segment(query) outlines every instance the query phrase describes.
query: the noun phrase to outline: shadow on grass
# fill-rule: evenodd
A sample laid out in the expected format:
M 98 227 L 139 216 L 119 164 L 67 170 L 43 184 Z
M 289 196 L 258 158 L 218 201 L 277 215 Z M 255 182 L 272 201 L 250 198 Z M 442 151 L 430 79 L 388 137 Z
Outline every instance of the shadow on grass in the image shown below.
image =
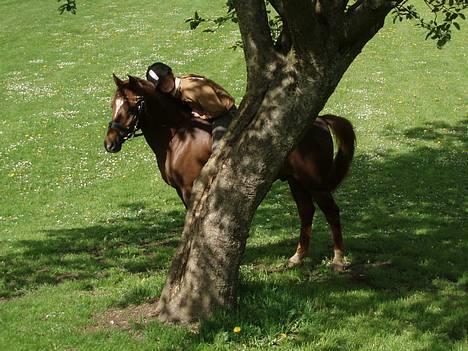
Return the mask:
M 407 153 L 394 152 L 383 155 L 358 155 L 353 162 L 351 174 L 335 196 L 341 209 L 345 244 L 355 266 L 376 262 L 392 262 L 392 266 L 398 266 L 398 275 L 405 271 L 422 274 L 418 279 L 408 279 L 408 284 L 415 288 L 427 286 L 422 280 L 430 281 L 439 275 L 455 281 L 466 267 L 463 251 L 466 247 L 466 208 L 468 159 L 465 152 L 468 147 L 468 121 L 463 121 L 453 127 L 445 123 L 428 123 L 426 127 L 409 129 L 404 134 L 409 145 L 417 141 L 420 146 Z M 286 226 L 295 228 L 292 237 L 274 244 L 247 249 L 245 263 L 252 263 L 269 257 L 290 256 L 294 251 L 299 234 L 299 223 L 292 200 L 286 206 L 276 206 L 278 200 L 284 201 L 289 195 L 287 185 L 276 184 L 266 200 L 266 205 L 258 210 L 255 222 L 273 232 Z M 332 243 L 328 229 L 323 218 L 318 227 L 314 227 L 311 245 L 313 265 L 320 263 L 323 258 L 332 256 Z M 318 209 L 314 220 L 323 215 Z M 295 213 L 287 218 L 284 213 Z
M 317 226 L 311 243 L 313 256 L 302 266 L 294 270 L 276 270 L 260 263 L 282 257 L 286 260 L 294 251 L 297 238 L 285 239 L 266 245 L 247 246 L 239 306 L 238 310 L 223 314 L 203 325 L 201 332 L 201 342 L 213 342 L 227 326 L 239 325 L 244 332 L 237 336 L 228 329 L 225 342 L 260 347 L 279 345 L 282 334 L 290 335 L 289 342 L 300 346 L 308 343 L 323 343 L 316 349 L 356 349 L 370 347 L 366 342 L 380 334 L 383 329 L 390 335 L 401 335 L 403 327 L 416 339 L 424 338 L 428 349 L 446 349 L 447 345 L 467 338 L 468 320 L 468 298 L 466 208 L 468 161 L 466 156 L 468 129 L 467 120 L 454 126 L 444 123 L 428 123 L 425 127 L 406 130 L 401 148 L 410 152 L 399 151 L 382 154 L 358 155 L 353 163 L 352 173 L 335 196 L 341 208 L 345 243 L 352 264 L 348 272 L 341 274 L 332 273 L 322 262 L 323 257 L 332 257 L 332 244 L 328 228 L 323 222 Z M 256 217 L 256 224 L 274 232 L 283 226 L 299 228 L 296 218 L 285 216 L 295 210 L 292 203 L 286 208 L 277 206 L 276 202 L 287 195 L 287 186 L 276 185 Z M 327 333 L 331 339 L 329 344 L 323 344 Z M 386 138 L 393 138 L 389 130 Z M 368 333 L 359 336 L 363 329 Z
M 320 261 L 332 255 L 332 244 L 325 224 L 319 225 L 311 242 L 311 256 L 302 267 L 287 271 L 269 271 L 267 264 L 262 268 L 259 262 L 289 257 L 293 253 L 298 235 L 272 243 L 247 245 L 241 284 L 241 297 L 238 310 L 225 313 L 202 324 L 199 336 L 188 336 L 184 343 L 195 344 L 214 341 L 231 326 L 242 325 L 244 332 L 240 335 L 225 334 L 226 342 L 251 344 L 253 339 L 268 346 L 276 344 L 279 333 L 295 336 L 289 341 L 300 345 L 320 339 L 326 331 L 347 323 L 365 323 L 373 336 L 383 329 L 398 334 L 402 324 L 416 329 L 418 333 L 432 332 L 433 338 L 427 342 L 436 350 L 441 339 L 460 340 L 466 337 L 468 305 L 465 299 L 468 288 L 466 257 L 467 248 L 466 209 L 468 162 L 466 155 L 468 129 L 467 120 L 453 126 L 443 123 L 431 123 L 425 127 L 405 130 L 402 151 L 358 155 L 354 161 L 351 175 L 335 195 L 341 208 L 345 242 L 352 265 L 349 273 L 333 274 Z M 134 203 L 123 206 L 134 215 L 107 223 L 100 223 L 89 227 L 49 231 L 43 241 L 19 241 L 22 254 L 3 257 L 2 273 L 6 282 L 2 292 L 3 296 L 13 296 L 42 283 L 55 284 L 67 279 L 82 279 L 107 274 L 113 269 L 129 272 L 156 272 L 168 267 L 183 224 L 184 211 L 157 212 L 145 209 L 142 204 Z M 276 183 L 257 214 L 254 226 L 261 226 L 271 234 L 287 226 L 299 230 L 299 223 L 286 184 Z M 345 339 L 342 345 L 345 349 L 358 347 L 357 343 L 347 344 Z M 151 338 L 151 329 L 160 330 L 154 325 L 147 330 Z M 382 138 L 393 138 L 390 131 Z
M 158 271 L 162 269 L 166 270 L 176 246 L 183 223 L 184 211 L 172 211 L 166 212 L 145 209 L 144 204 L 139 203 L 121 204 L 125 217 L 112 219 L 87 227 L 83 227 L 52 230 L 46 232 L 46 237 L 42 240 L 21 240 L 16 243 L 17 247 L 21 249 L 21 253 L 12 253 L 2 257 L 1 274 L 5 283 L 0 288 L 0 296 L 7 297 L 17 296 L 30 289 L 43 284 L 55 284 L 68 280 L 84 280 L 94 278 L 104 277 L 112 271 L 121 271 L 131 273 Z

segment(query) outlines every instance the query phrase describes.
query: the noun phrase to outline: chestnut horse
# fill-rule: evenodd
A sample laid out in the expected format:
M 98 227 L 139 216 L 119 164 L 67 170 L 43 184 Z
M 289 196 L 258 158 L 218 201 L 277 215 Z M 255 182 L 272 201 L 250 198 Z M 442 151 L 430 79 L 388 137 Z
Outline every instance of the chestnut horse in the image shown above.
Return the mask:
M 170 95 L 157 92 L 151 82 L 131 76 L 124 81 L 114 76 L 117 89 L 112 102 L 112 118 L 103 144 L 108 152 L 119 152 L 125 140 L 134 136 L 137 130 L 141 129 L 146 141 L 155 154 L 160 173 L 165 182 L 176 189 L 185 206 L 187 206 L 191 193 L 192 186 L 211 154 L 211 125 L 203 120 L 191 118 L 190 110 Z M 314 202 L 322 210 L 331 229 L 334 249 L 333 269 L 342 270 L 344 266 L 343 258 L 344 252 L 339 210 L 331 193 L 342 181 L 348 172 L 353 156 L 355 145 L 355 135 L 351 123 L 342 117 L 327 115 L 316 119 L 298 144 L 289 155 L 283 167 L 278 175 L 278 179 L 287 180 L 292 194 L 297 206 L 301 223 L 300 238 L 295 254 L 288 261 L 289 267 L 301 263 L 308 251 L 312 222 L 315 209 Z M 333 140 L 330 131 L 332 131 L 337 142 L 337 152 L 334 158 Z

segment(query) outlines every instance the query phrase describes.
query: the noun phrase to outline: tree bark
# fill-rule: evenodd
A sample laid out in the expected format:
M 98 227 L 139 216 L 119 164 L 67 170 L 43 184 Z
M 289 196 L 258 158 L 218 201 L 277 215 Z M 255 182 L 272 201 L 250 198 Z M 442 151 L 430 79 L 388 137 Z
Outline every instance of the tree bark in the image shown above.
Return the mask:
M 329 23 L 326 16 L 332 16 L 334 7 L 326 7 L 323 12 L 312 6 L 310 0 L 286 1 L 280 11 L 289 24 L 287 36 L 291 39 L 291 49 L 286 53 L 275 50 L 267 26 L 264 1 L 260 0 L 236 1 L 236 10 L 244 46 L 248 76 L 247 92 L 241 104 L 239 117 L 234 121 L 216 153 L 212 155 L 194 186 L 180 243 L 173 260 L 169 275 L 158 304 L 159 320 L 184 323 L 211 315 L 215 308 L 232 306 L 237 303 L 239 268 L 245 248 L 250 226 L 256 210 L 268 191 L 289 152 L 322 109 L 346 70 L 364 45 L 356 37 L 356 32 L 368 30 L 369 26 L 357 27 L 356 17 L 343 13 Z M 383 18 L 374 18 L 371 37 L 383 23 Z M 345 2 L 335 1 L 335 7 L 344 9 Z M 346 39 L 346 31 L 353 27 L 353 36 Z M 346 16 L 353 19 L 346 23 Z

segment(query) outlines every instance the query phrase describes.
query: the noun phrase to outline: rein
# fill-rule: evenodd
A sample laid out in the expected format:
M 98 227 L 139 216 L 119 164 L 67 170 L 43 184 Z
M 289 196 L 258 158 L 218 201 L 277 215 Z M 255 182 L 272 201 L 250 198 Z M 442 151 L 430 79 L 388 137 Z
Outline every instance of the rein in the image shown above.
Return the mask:
M 136 100 L 132 100 L 135 104 L 128 109 L 128 113 L 132 119 L 129 127 L 126 127 L 122 124 L 111 120 L 108 125 L 108 128 L 116 131 L 121 139 L 125 141 L 144 135 L 143 132 L 138 133 L 141 129 L 141 114 L 147 111 L 147 109 L 144 98 L 143 96 L 135 96 Z M 172 127 L 165 123 L 161 123 L 161 127 L 169 129 L 169 142 L 171 142 L 174 137 L 183 127 L 175 128 L 177 127 Z M 207 122 L 198 118 L 193 118 L 190 123 L 200 124 L 204 126 L 210 125 Z M 127 102 L 129 102 L 128 98 L 124 97 Z

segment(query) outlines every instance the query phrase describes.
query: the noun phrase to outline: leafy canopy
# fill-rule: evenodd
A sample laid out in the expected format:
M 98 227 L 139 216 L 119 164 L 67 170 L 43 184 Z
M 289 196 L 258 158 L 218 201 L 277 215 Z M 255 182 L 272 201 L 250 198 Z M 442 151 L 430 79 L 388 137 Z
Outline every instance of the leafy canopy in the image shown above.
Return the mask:
M 415 5 L 411 4 L 409 0 L 397 0 L 392 13 L 394 22 L 406 20 L 412 20 L 416 22 L 416 25 L 426 30 L 426 40 L 429 39 L 435 40 L 438 48 L 441 48 L 452 39 L 452 29 L 461 30 L 460 22 L 466 19 L 464 12 L 468 6 L 468 0 L 423 0 L 423 3 L 427 8 L 429 15 L 422 15 L 422 11 L 417 9 Z M 214 32 L 221 26 L 228 21 L 237 22 L 237 19 L 233 4 L 235 0 L 226 0 L 227 13 L 223 16 L 213 17 L 203 17 L 196 10 L 192 18 L 185 19 L 192 30 L 198 28 L 201 24 L 205 22 L 205 32 Z M 281 31 L 282 27 L 282 21 L 280 16 L 269 6 L 269 22 L 273 38 L 277 37 Z M 58 11 L 62 14 L 66 12 L 76 14 L 77 8 L 76 0 L 57 0 L 60 4 Z M 357 0 L 349 4 L 348 8 L 355 7 L 367 0 Z M 234 48 L 241 46 L 241 43 L 237 43 Z

